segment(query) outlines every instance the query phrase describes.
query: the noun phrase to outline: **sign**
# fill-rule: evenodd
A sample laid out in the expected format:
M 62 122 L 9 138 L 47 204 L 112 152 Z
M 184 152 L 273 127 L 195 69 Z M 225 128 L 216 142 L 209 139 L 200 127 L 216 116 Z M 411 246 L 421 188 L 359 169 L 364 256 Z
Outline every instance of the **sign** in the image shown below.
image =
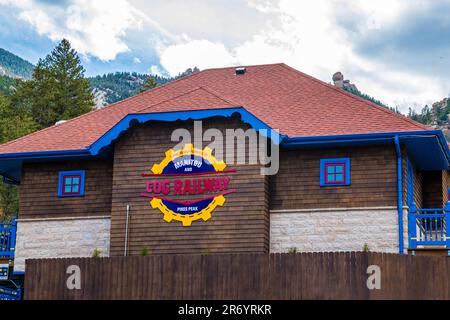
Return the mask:
M 163 219 L 168 222 L 175 220 L 181 222 L 183 226 L 191 226 L 192 222 L 200 219 L 206 221 L 210 219 L 216 207 L 224 205 L 228 194 L 236 192 L 236 189 L 230 189 L 231 176 L 225 175 L 237 170 L 225 170 L 226 164 L 222 161 L 218 161 L 212 154 L 212 150 L 208 148 L 202 150 L 196 148 L 191 144 L 186 144 L 182 149 L 175 151 L 171 149 L 165 153 L 165 158 L 158 164 L 154 164 L 151 169 L 151 173 L 142 173 L 142 176 L 152 178 L 146 182 L 146 192 L 140 195 L 151 199 L 150 204 L 152 208 L 159 209 L 163 215 Z

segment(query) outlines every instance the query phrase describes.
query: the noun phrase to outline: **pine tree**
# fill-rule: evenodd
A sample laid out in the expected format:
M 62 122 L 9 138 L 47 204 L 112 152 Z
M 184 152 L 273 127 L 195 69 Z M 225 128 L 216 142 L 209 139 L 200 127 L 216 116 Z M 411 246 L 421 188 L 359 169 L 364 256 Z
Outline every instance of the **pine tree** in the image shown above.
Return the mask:
M 16 109 L 10 102 L 8 98 L 0 94 L 0 143 L 4 143 L 30 133 L 37 129 L 37 125 L 29 113 L 24 110 Z M 18 210 L 18 193 L 17 186 L 9 185 L 0 180 L 0 211 L 6 214 L 17 214 Z
M 92 110 L 94 105 L 93 95 L 90 90 L 88 80 L 84 78 L 84 69 L 76 51 L 72 49 L 69 41 L 63 39 L 54 49 L 51 53 L 44 58 L 40 60 L 34 70 L 32 79 L 21 83 L 13 96 L 14 104 L 28 107 L 31 111 L 32 116 L 39 125 L 40 129 L 53 125 L 58 121 L 65 120 L 81 115 Z
M 139 91 L 140 93 L 154 88 L 157 86 L 158 86 L 158 84 L 154 77 L 150 76 L 149 75 L 146 82 Z

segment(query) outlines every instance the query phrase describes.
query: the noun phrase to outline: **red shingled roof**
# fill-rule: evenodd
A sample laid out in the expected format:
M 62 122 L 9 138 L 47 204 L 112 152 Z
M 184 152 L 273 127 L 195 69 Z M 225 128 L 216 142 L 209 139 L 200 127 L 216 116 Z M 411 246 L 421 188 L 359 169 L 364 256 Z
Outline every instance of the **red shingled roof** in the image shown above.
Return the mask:
M 9 153 L 84 149 L 90 146 L 125 116 L 131 113 L 151 113 L 187 110 L 214 109 L 242 106 L 248 111 L 274 129 L 291 137 L 317 136 L 429 130 L 430 128 L 339 89 L 298 71 L 284 64 L 248 66 L 246 74 L 235 76 L 234 67 L 205 70 L 127 99 L 99 110 L 94 111 L 61 124 L 37 132 L 2 145 L 0 145 L 0 153 Z

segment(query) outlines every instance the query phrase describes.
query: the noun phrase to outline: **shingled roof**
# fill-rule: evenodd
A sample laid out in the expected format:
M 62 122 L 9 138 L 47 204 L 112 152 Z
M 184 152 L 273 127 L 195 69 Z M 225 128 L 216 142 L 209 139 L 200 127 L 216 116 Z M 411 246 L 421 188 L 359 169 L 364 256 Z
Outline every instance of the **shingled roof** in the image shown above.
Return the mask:
M 0 154 L 68 150 L 79 150 L 88 148 L 128 114 L 169 112 L 176 111 L 231 108 L 241 106 L 272 128 L 290 137 L 331 136 L 340 135 L 416 131 L 429 130 L 430 128 L 323 82 L 283 64 L 248 66 L 244 74 L 236 76 L 234 67 L 226 68 L 208 69 L 191 75 L 73 119 L 62 124 L 53 126 L 2 145 L 0 145 Z

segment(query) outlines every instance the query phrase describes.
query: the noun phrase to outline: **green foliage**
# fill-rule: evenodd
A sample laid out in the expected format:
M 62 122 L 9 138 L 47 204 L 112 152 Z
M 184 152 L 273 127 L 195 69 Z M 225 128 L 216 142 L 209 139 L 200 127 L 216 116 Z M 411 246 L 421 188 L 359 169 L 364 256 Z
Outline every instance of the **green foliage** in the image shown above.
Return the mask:
M 385 108 L 397 113 L 400 113 L 397 108 L 390 107 L 383 103 L 379 100 L 367 94 L 363 93 L 357 89 L 346 89 L 344 86 L 344 90 L 348 91 L 349 92 L 366 100 Z
M 430 109 L 427 104 L 421 111 L 422 112 L 418 113 L 412 109 L 410 108 L 409 107 L 408 117 L 412 119 L 413 120 L 426 125 L 431 125 L 433 122 L 433 116 L 432 109 Z
M 147 256 L 149 255 L 149 251 L 148 247 L 145 247 L 141 250 L 140 255 L 143 256 Z
M 146 83 L 141 87 L 140 92 L 144 92 L 145 91 L 150 90 L 156 87 L 158 84 L 154 77 L 150 76 L 147 79 Z
M 101 257 L 101 255 L 102 251 L 100 250 L 101 249 L 95 248 L 92 254 L 92 258 L 97 258 Z
M 1 75 L 0 76 L 0 94 L 8 95 L 12 94 L 13 91 L 16 85 L 16 80 L 13 78 L 7 76 Z
M 370 252 L 370 249 L 367 243 L 366 242 L 363 246 L 363 247 L 362 251 L 366 253 Z
M 11 76 L 16 76 L 21 77 L 27 79 L 31 78 L 34 66 L 29 62 L 21 58 L 6 50 L 0 48 L 0 66 L 6 69 L 7 74 Z
M 84 70 L 76 53 L 71 47 L 67 40 L 63 40 L 44 60 L 40 60 L 33 73 L 32 79 L 28 81 L 14 80 L 16 89 L 5 93 L 11 93 L 10 97 L 0 95 L 0 143 L 4 143 L 35 131 L 52 125 L 59 120 L 66 120 L 82 114 L 92 110 L 94 104 L 88 81 L 84 77 Z M 7 185 L 0 182 L 0 209 L 7 214 L 18 214 L 18 194 L 16 186 Z M 0 58 L 0 64 L 5 63 Z M 7 84 L 9 79 L 3 79 Z M 2 83 L 0 77 L 0 89 Z M 21 69 L 17 67 L 16 71 Z
M 156 85 L 161 85 L 171 81 L 173 78 L 167 78 L 154 75 L 151 76 L 143 74 L 124 72 L 117 72 L 97 76 L 87 79 L 89 80 L 91 89 L 98 91 L 102 91 L 106 93 L 106 103 L 111 104 L 135 95 L 136 93 L 144 91 L 149 89 L 143 89 L 148 84 L 149 79 L 153 79 L 156 83 Z
M 71 48 L 70 43 L 64 38 L 53 51 L 42 60 L 40 60 L 34 70 L 32 79 L 29 81 L 24 81 L 20 82 L 13 96 L 13 104 L 19 105 L 23 108 L 29 108 L 33 117 L 38 124 L 40 128 L 48 127 L 61 120 L 67 120 L 85 113 L 91 111 L 94 105 L 93 96 L 90 90 L 88 81 L 84 77 L 84 69 L 75 50 Z
M 11 103 L 9 98 L 0 94 L 0 143 L 4 143 L 32 132 L 37 129 L 37 125 L 29 114 L 23 110 L 16 109 Z M 4 184 L 3 182 L 0 182 L 0 211 L 1 211 L 8 215 L 16 215 L 18 211 L 18 191 L 16 186 Z
M 297 247 L 292 247 L 288 248 L 288 253 L 290 254 L 294 254 L 298 252 L 298 251 Z

